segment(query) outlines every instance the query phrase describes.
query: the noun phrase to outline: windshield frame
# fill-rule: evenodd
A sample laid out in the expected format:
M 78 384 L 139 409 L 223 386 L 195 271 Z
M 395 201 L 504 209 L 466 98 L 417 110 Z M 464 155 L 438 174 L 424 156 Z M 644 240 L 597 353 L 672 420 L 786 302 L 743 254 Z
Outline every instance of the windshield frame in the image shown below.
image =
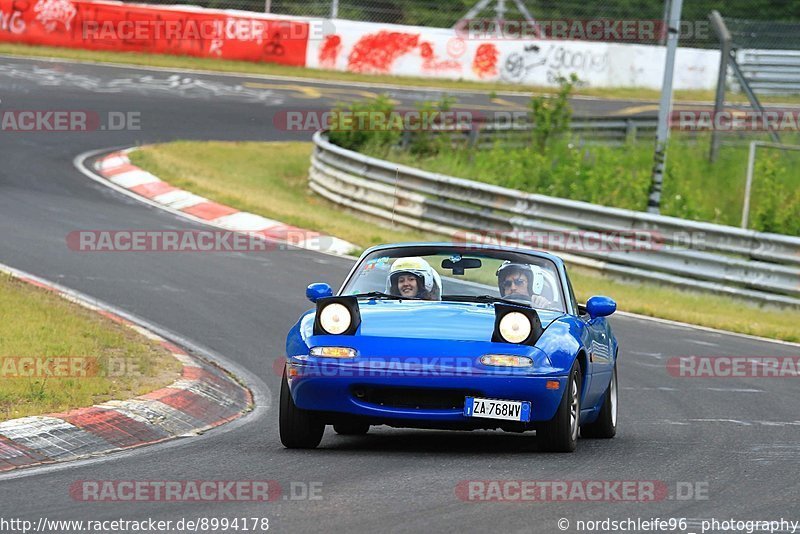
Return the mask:
M 407 256 L 418 256 L 422 257 L 436 255 L 459 254 L 467 256 L 473 254 L 498 259 L 509 259 L 514 262 L 531 263 L 532 258 L 539 262 L 545 262 L 549 263 L 558 281 L 557 285 L 563 307 L 562 313 L 575 315 L 578 310 L 572 310 L 573 306 L 565 285 L 563 265 L 553 260 L 548 254 L 514 248 L 475 246 L 461 246 L 443 243 L 428 243 L 424 244 L 410 244 L 384 245 L 373 247 L 365 251 L 351 269 L 337 292 L 337 296 L 345 296 L 344 292 L 361 268 L 364 262 L 374 254 L 387 255 L 400 257 Z

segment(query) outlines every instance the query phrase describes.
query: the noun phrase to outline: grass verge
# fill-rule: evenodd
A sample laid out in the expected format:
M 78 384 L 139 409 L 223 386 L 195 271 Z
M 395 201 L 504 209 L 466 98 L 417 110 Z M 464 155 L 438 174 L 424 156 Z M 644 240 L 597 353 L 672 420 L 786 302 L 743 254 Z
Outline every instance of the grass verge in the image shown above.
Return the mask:
M 653 141 L 642 141 L 616 146 L 559 139 L 550 143 L 543 152 L 531 145 L 521 148 L 511 148 L 501 144 L 481 150 L 447 147 L 430 156 L 368 143 L 358 151 L 369 155 L 437 173 L 480 181 L 516 190 L 640 211 L 646 210 L 651 181 L 653 158 Z M 663 215 L 733 226 L 740 225 L 745 192 L 748 150 L 746 145 L 722 146 L 717 161 L 712 164 L 707 159 L 710 136 L 705 133 L 694 138 L 676 133 L 670 141 L 661 209 Z M 800 175 L 796 170 L 800 164 L 800 153 L 761 148 L 757 156 L 751 198 L 749 229 L 800 236 Z M 796 134 L 783 137 L 786 144 L 797 143 L 800 139 Z
M 122 400 L 140 395 L 168 385 L 180 376 L 181 364 L 166 350 L 127 327 L 117 324 L 95 312 L 68 301 L 47 291 L 0 273 L 0 397 L 0 421 L 26 416 L 65 411 L 74 408 L 88 406 L 114 399 Z M 39 364 L 31 366 L 31 357 Z
M 422 233 L 391 230 L 367 223 L 360 217 L 342 212 L 340 208 L 314 194 L 308 189 L 307 182 L 312 144 L 308 142 L 189 142 L 180 141 L 161 145 L 149 146 L 130 154 L 134 164 L 148 170 L 171 184 L 244 211 L 255 213 L 297 227 L 323 231 L 364 248 L 381 243 L 412 240 L 421 241 L 430 237 Z
M 132 154 L 133 162 L 172 184 L 232 206 L 301 227 L 330 233 L 365 248 L 377 243 L 441 239 L 424 233 L 388 229 L 351 214 L 311 193 L 307 186 L 307 172 L 312 147 L 311 143 L 293 142 L 243 142 L 178 142 L 146 147 Z M 704 293 L 684 291 L 651 283 L 630 282 L 609 278 L 586 269 L 572 267 L 570 271 L 578 298 L 583 301 L 594 294 L 608 294 L 617 300 L 620 310 L 738 332 L 791 341 L 800 341 L 800 311 L 756 306 L 747 301 Z
M 0 54 L 21 56 L 66 59 L 99 63 L 116 63 L 141 66 L 204 70 L 225 73 L 236 73 L 316 79 L 330 81 L 375 83 L 414 87 L 425 87 L 490 93 L 508 91 L 553 94 L 555 89 L 548 87 L 462 80 L 450 80 L 415 77 L 364 74 L 279 65 L 275 64 L 169 55 L 126 52 L 112 52 L 41 46 L 35 46 L 13 43 L 0 43 Z M 599 88 L 583 87 L 575 90 L 573 95 L 607 99 L 659 101 L 660 91 L 642 88 Z M 674 101 L 679 102 L 702 101 L 711 103 L 714 99 L 714 90 L 679 90 L 674 92 Z M 779 96 L 765 95 L 760 98 L 762 103 L 800 103 L 800 95 Z M 745 95 L 728 93 L 725 99 L 730 103 L 746 103 Z

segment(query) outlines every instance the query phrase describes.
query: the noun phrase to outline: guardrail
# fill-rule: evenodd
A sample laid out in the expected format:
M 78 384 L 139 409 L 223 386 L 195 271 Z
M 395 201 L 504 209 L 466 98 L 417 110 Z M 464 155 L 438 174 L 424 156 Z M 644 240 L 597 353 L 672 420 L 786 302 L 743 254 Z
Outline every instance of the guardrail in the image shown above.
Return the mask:
M 643 233 L 657 238 L 644 248 L 593 249 L 567 239 L 547 243 L 567 261 L 614 274 L 751 298 L 760 302 L 800 306 L 800 238 L 767 233 L 628 210 L 516 191 L 492 185 L 429 172 L 370 157 L 333 145 L 322 132 L 316 132 L 309 181 L 311 189 L 335 203 L 378 219 L 437 234 L 467 244 L 475 240 L 500 238 L 536 248 L 543 233 L 568 236 L 583 232 L 595 232 L 603 236 Z
M 759 94 L 800 94 L 800 51 L 786 50 L 740 50 L 737 54 L 737 61 L 745 77 L 753 90 Z M 734 79 L 734 86 L 738 86 Z

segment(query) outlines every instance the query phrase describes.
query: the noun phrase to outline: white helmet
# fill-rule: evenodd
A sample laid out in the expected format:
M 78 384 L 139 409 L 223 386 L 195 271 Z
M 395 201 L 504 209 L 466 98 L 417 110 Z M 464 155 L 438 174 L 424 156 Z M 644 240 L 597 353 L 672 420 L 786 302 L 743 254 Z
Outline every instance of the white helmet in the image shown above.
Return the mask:
M 409 274 L 414 275 L 417 279 L 419 289 L 418 296 L 434 300 L 440 300 L 441 296 L 441 280 L 438 274 L 423 258 L 417 257 L 406 257 L 395 260 L 391 266 L 387 284 L 386 292 L 393 295 L 399 295 L 399 290 L 397 286 L 397 281 L 401 274 Z

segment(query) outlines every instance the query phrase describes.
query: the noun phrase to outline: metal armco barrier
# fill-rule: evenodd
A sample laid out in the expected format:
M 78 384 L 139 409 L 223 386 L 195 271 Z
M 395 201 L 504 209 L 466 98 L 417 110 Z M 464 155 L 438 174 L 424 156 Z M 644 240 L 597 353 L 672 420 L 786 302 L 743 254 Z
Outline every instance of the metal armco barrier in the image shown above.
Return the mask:
M 748 298 L 766 303 L 800 306 L 800 238 L 657 215 L 522 192 L 482 183 L 428 172 L 370 157 L 333 145 L 321 131 L 314 135 L 315 147 L 311 162 L 309 185 L 318 194 L 338 204 L 376 218 L 444 236 L 450 241 L 473 243 L 512 240 L 521 245 L 541 249 L 541 237 L 546 234 L 548 246 L 567 261 L 613 274 L 662 282 L 682 287 L 709 290 Z M 587 246 L 581 235 L 624 236 L 633 233 L 651 237 L 645 247 Z
M 569 126 L 572 136 L 582 140 L 612 144 L 622 144 L 644 139 L 649 140 L 654 139 L 657 123 L 655 118 L 630 117 L 624 118 L 601 117 L 581 117 L 572 119 Z M 479 148 L 488 148 L 499 142 L 510 148 L 520 147 L 530 145 L 533 128 L 531 124 L 506 124 L 500 123 L 484 123 L 472 129 L 460 131 L 456 133 L 468 136 L 468 143 Z
M 737 60 L 744 75 L 753 90 L 759 94 L 800 94 L 800 51 L 788 50 L 740 50 L 737 54 Z

